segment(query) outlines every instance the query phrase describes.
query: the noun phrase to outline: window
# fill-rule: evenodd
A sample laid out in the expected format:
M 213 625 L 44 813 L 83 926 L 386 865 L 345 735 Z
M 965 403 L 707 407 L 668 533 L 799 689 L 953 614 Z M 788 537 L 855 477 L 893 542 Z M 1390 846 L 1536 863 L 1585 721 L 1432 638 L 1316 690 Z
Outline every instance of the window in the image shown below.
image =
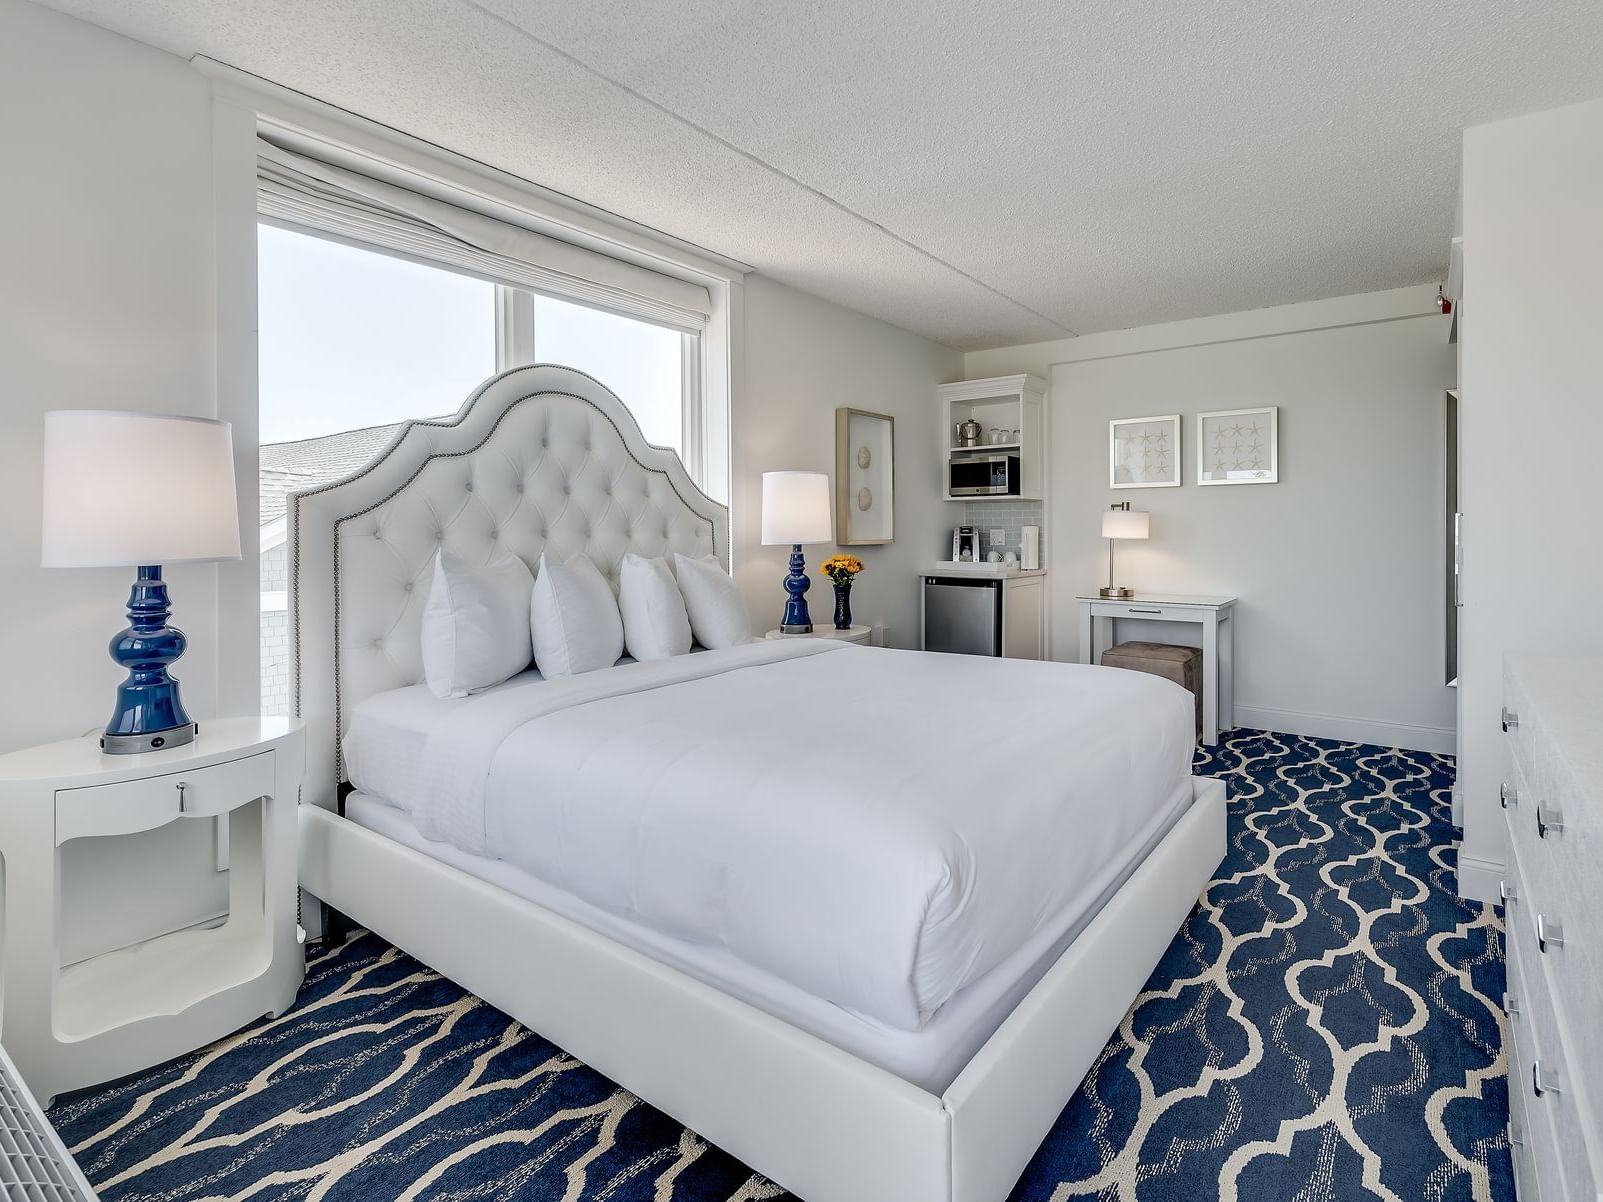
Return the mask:
M 631 409 L 649 442 L 676 450 L 697 479 L 702 462 L 699 393 L 700 336 L 374 249 L 264 223 L 258 227 L 258 278 L 261 570 L 261 704 L 264 715 L 290 712 L 286 496 L 290 493 L 338 479 L 358 469 L 385 448 L 399 423 L 412 418 L 449 416 L 485 378 L 507 367 L 535 361 L 570 365 L 604 382 Z
M 625 401 L 649 443 L 674 449 L 684 460 L 687 443 L 684 365 L 694 346 L 693 335 L 545 296 L 531 296 L 534 360 L 573 367 L 602 381 Z

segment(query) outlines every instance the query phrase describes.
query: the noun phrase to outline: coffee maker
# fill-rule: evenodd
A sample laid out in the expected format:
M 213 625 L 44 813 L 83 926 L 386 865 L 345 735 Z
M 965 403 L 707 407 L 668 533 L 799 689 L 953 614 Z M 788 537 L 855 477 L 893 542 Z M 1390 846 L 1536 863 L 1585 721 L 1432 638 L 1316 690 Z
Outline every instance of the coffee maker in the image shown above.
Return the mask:
M 965 525 L 954 528 L 952 539 L 952 562 L 961 562 L 968 561 L 979 562 L 983 561 L 978 530 L 973 526 Z

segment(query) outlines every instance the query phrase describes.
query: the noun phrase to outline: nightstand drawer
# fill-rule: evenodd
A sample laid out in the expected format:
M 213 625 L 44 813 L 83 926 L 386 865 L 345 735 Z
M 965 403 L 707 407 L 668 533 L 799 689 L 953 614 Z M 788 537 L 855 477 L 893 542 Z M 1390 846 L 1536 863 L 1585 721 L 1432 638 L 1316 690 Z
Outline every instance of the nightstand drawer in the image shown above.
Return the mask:
M 158 827 L 182 817 L 216 816 L 274 792 L 274 756 L 269 752 L 242 759 L 137 780 L 56 791 L 55 798 L 55 841 L 58 846 L 71 839 L 91 836 L 124 835 Z

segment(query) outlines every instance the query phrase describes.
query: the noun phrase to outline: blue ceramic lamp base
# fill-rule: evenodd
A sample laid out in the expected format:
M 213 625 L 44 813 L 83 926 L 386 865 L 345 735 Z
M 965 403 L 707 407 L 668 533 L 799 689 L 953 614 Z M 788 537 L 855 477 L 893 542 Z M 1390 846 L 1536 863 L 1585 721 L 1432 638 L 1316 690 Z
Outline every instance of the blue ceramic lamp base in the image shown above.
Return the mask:
M 809 579 L 805 573 L 805 561 L 801 546 L 798 542 L 793 547 L 789 562 L 789 572 L 784 581 L 784 588 L 789 596 L 779 630 L 785 634 L 811 634 L 813 630 L 805 595 L 810 585 Z
M 167 590 L 159 566 L 140 566 L 128 605 L 129 627 L 113 638 L 108 649 L 113 660 L 128 671 L 128 676 L 118 687 L 114 712 L 101 739 L 101 750 L 111 755 L 154 751 L 186 744 L 194 739 L 197 728 L 181 704 L 178 680 L 170 675 L 167 668 L 180 658 L 188 643 L 181 631 L 166 624 L 171 612 Z

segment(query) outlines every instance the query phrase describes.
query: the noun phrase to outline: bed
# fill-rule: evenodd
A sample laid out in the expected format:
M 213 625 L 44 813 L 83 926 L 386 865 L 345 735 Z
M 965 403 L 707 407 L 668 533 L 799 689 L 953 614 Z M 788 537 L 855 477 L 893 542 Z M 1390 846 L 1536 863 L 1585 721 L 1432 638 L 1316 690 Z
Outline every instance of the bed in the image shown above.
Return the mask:
M 533 670 L 473 697 L 441 701 L 422 689 L 418 629 L 434 553 L 589 556 L 611 576 L 625 553 L 729 556 L 727 513 L 694 487 L 673 453 L 648 446 L 617 397 L 582 373 L 542 364 L 490 380 L 448 421 L 410 423 L 362 473 L 291 499 L 295 695 L 312 744 L 300 822 L 303 887 L 556 1043 L 810 1202 L 1000 1202 L 1123 1015 L 1224 853 L 1223 785 L 1189 776 L 1190 698 L 1164 681 L 1096 667 L 934 655 L 815 641 L 760 642 L 545 681 Z M 1006 705 L 976 706 L 975 694 L 1009 698 Z

